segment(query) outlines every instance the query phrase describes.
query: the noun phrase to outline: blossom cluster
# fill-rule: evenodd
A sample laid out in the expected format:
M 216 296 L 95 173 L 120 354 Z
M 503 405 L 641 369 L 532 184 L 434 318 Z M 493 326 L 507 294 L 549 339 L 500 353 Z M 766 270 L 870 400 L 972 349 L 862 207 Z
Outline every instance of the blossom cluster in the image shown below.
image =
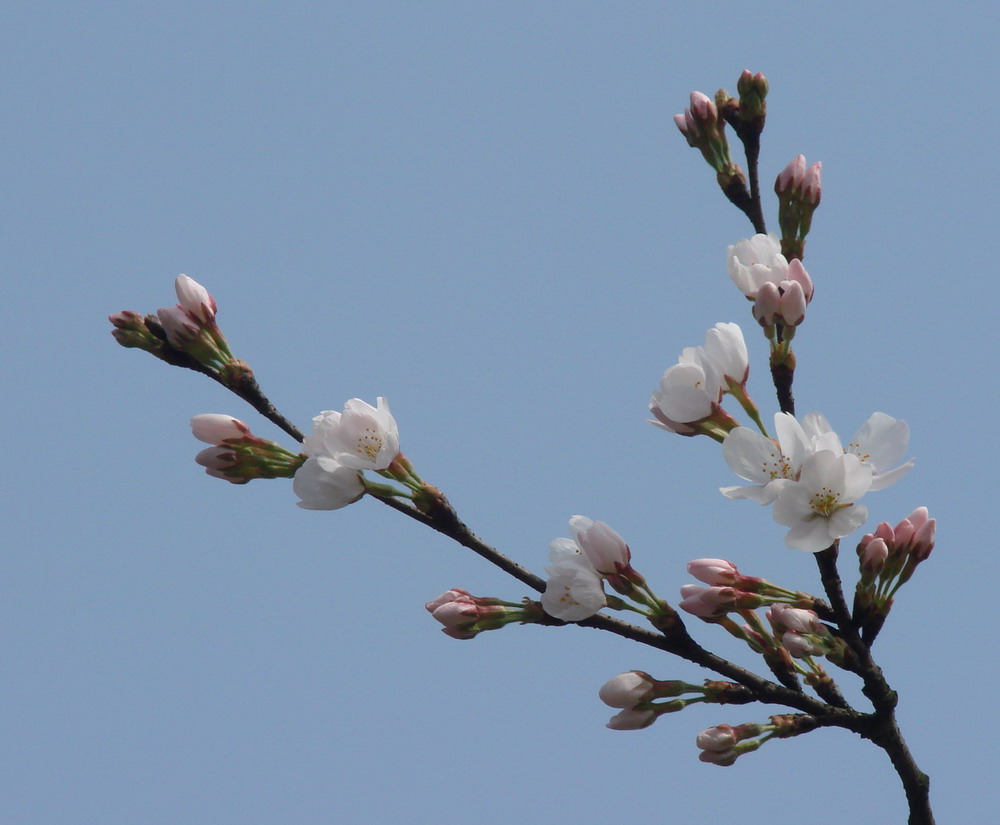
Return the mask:
M 822 414 L 807 414 L 801 424 L 789 413 L 775 413 L 774 424 L 777 437 L 773 439 L 746 427 L 737 427 L 730 431 L 723 444 L 723 457 L 735 474 L 752 484 L 722 487 L 721 491 L 729 498 L 754 500 L 763 505 L 774 504 L 773 517 L 775 521 L 789 528 L 785 541 L 788 546 L 808 552 L 818 552 L 827 548 L 837 539 L 854 532 L 867 519 L 867 508 L 856 502 L 869 491 L 882 489 L 897 481 L 913 467 L 913 459 L 901 463 L 908 445 L 909 433 L 907 424 L 877 411 L 864 424 L 845 447 Z
M 579 621 L 595 614 L 607 604 L 603 583 L 604 579 L 615 578 L 630 569 L 630 550 L 620 535 L 605 523 L 577 515 L 570 518 L 569 525 L 573 538 L 557 538 L 550 543 L 550 565 L 547 569 L 549 577 L 540 602 L 546 613 L 565 621 Z
M 685 348 L 675 365 L 667 369 L 660 381 L 659 389 L 651 396 L 649 408 L 655 419 L 651 423 L 670 432 L 688 436 L 707 434 L 720 436 L 738 425 L 722 408 L 721 403 L 724 393 L 740 393 L 744 390 L 749 371 L 747 348 L 740 327 L 734 323 L 719 323 L 706 334 L 705 346 Z

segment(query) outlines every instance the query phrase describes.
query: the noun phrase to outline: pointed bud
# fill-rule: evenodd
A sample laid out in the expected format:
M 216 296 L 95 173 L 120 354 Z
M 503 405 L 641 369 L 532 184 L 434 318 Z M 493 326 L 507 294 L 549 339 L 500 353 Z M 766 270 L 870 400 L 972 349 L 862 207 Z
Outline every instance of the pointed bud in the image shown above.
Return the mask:
M 788 193 L 798 191 L 802 185 L 806 169 L 806 160 L 804 155 L 800 154 L 795 157 L 778 175 L 775 184 L 775 192 L 779 197 Z
M 215 319 L 217 307 L 214 298 L 210 295 L 205 287 L 186 275 L 180 274 L 175 281 L 175 291 L 177 295 L 179 306 L 200 322 L 207 324 Z
M 806 170 L 802 184 L 802 198 L 805 203 L 814 208 L 819 205 L 821 198 L 821 180 L 822 162 L 815 162 Z
M 630 671 L 616 676 L 604 684 L 599 691 L 599 698 L 607 705 L 614 708 L 630 709 L 642 702 L 649 701 L 653 696 L 654 680 L 647 673 L 640 671 Z
M 227 439 L 238 439 L 251 436 L 250 428 L 243 422 L 231 416 L 219 414 L 201 414 L 192 418 L 190 423 L 195 438 L 209 444 L 220 445 Z

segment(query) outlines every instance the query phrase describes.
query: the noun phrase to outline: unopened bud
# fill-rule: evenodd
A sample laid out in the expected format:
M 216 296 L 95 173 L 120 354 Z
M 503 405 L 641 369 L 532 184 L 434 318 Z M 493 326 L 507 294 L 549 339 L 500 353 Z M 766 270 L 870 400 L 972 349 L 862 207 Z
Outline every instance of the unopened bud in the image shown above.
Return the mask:
M 645 728 L 651 725 L 655 722 L 658 715 L 655 710 L 648 709 L 644 710 L 626 709 L 621 711 L 610 719 L 606 725 L 609 729 L 616 730 L 637 730 Z
M 641 671 L 631 671 L 615 676 L 600 688 L 599 697 L 607 705 L 614 708 L 631 709 L 641 702 L 647 701 L 653 697 L 654 680 L 648 674 Z

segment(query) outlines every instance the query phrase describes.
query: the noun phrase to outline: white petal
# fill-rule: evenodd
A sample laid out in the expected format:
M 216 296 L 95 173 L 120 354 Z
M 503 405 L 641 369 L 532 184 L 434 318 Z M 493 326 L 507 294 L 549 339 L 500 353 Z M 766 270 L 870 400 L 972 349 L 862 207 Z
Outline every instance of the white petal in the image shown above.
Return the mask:
M 916 460 L 912 459 L 896 468 L 876 474 L 873 478 L 871 486 L 872 491 L 883 489 L 897 482 L 911 470 Z
M 737 476 L 746 480 L 765 484 L 776 478 L 784 476 L 784 460 L 781 452 L 772 441 L 754 430 L 744 427 L 737 427 L 728 434 L 723 444 L 723 458 Z
M 828 530 L 831 537 L 838 538 L 851 534 L 861 526 L 867 520 L 867 508 L 863 505 L 852 505 L 838 510 L 829 520 Z
M 709 416 L 712 411 L 712 403 L 718 401 L 718 384 L 713 388 L 702 367 L 689 363 L 680 363 L 668 369 L 661 380 L 661 393 L 657 399 L 659 407 L 669 419 L 682 423 L 698 421 Z
M 881 412 L 875 412 L 865 423 L 854 436 L 849 447 L 849 451 L 858 455 L 863 460 L 872 464 L 876 471 L 880 472 L 888 469 L 902 461 L 908 446 L 909 438 L 909 429 L 907 423 L 893 418 Z
M 304 509 L 325 510 L 339 509 L 359 499 L 364 494 L 364 485 L 357 471 L 336 464 L 329 459 L 308 458 L 296 473 L 293 482 L 293 490 L 300 500 L 297 505 Z

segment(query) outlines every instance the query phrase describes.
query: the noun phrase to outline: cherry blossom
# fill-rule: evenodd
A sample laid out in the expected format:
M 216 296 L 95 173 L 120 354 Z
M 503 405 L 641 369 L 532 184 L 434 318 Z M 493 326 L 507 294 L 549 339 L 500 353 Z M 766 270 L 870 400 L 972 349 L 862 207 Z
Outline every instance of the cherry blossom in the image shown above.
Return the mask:
M 813 450 L 813 441 L 794 417 L 786 413 L 776 413 L 774 419 L 776 439 L 771 439 L 754 430 L 739 426 L 728 433 L 723 445 L 723 458 L 737 476 L 753 483 L 747 486 L 731 486 L 720 488 L 722 493 L 731 499 L 750 499 L 764 505 L 774 503 L 782 487 L 798 478 L 802 462 Z
M 357 398 L 349 400 L 345 405 L 343 413 L 335 411 L 325 411 L 313 418 L 313 433 L 303 441 L 304 452 L 309 456 L 333 458 L 340 465 L 358 470 L 385 470 L 399 454 L 399 437 L 397 425 L 384 398 L 378 397 L 376 408 Z
M 727 249 L 727 266 L 730 277 L 747 298 L 753 300 L 762 285 L 769 282 L 775 284 L 787 279 L 788 262 L 781 252 L 780 240 L 774 235 L 758 234 L 749 239 L 742 239 Z
M 557 538 L 550 544 L 550 559 L 552 563 L 547 569 L 549 578 L 540 601 L 545 612 L 564 621 L 579 621 L 594 615 L 607 604 L 601 578 L 591 562 L 574 541 L 564 538 Z
M 809 455 L 803 462 L 797 482 L 782 486 L 774 506 L 773 517 L 776 522 L 790 528 L 784 542 L 791 547 L 813 553 L 826 549 L 837 539 L 854 532 L 867 519 L 867 508 L 854 503 L 872 487 L 872 466 L 864 463 L 853 453 L 839 453 L 824 449 Z
M 873 470 L 871 490 L 881 490 L 900 480 L 914 466 L 915 460 L 911 458 L 904 463 L 900 464 L 907 450 L 909 439 L 909 429 L 907 423 L 880 412 L 874 412 L 844 447 L 824 416 L 812 412 L 803 419 L 803 427 L 813 440 L 814 448 L 841 449 L 856 456 Z

